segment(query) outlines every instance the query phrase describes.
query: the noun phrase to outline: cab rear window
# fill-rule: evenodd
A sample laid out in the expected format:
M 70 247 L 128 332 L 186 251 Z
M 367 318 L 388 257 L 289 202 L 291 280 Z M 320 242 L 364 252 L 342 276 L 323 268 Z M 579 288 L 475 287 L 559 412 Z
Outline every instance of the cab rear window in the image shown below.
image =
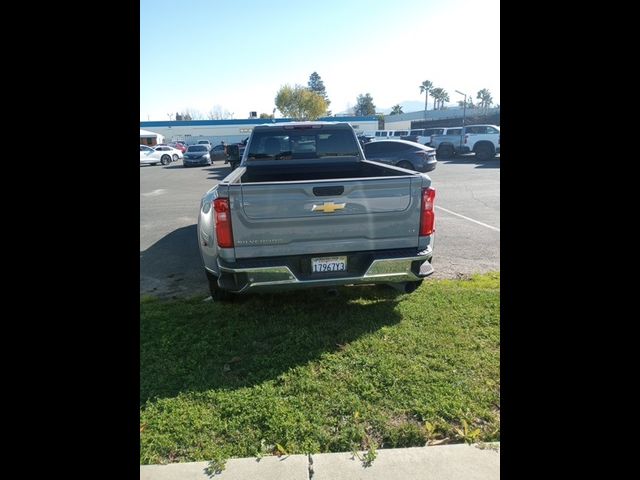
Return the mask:
M 352 157 L 360 155 L 353 132 L 346 130 L 328 130 L 324 129 L 320 132 L 314 132 L 310 129 L 299 130 L 255 132 L 252 138 L 248 155 L 248 160 L 281 160 L 330 157 Z

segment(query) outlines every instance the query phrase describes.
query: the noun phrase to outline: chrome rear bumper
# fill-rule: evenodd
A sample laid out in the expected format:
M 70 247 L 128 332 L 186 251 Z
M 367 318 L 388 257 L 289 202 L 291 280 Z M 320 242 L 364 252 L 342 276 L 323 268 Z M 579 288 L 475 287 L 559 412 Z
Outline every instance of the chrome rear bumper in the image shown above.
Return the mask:
M 434 272 L 432 265 L 431 267 L 432 250 L 429 248 L 412 256 L 407 256 L 392 258 L 379 258 L 373 260 L 363 275 L 357 276 L 302 279 L 297 277 L 287 265 L 277 265 L 261 267 L 237 268 L 224 265 L 218 257 L 219 277 L 219 287 L 238 293 L 244 293 L 248 291 L 289 289 L 360 284 L 413 282 L 421 280 Z

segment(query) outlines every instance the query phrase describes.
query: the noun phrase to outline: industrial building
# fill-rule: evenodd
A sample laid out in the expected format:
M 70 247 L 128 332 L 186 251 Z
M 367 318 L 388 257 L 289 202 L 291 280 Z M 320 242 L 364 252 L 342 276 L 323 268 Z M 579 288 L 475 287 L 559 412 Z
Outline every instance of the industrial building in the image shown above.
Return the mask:
M 196 143 L 200 140 L 209 140 L 214 146 L 223 141 L 230 143 L 239 142 L 248 137 L 255 126 L 267 123 L 281 123 L 293 121 L 289 118 L 263 119 L 251 118 L 250 119 L 167 121 L 140 121 L 140 128 L 149 128 L 158 134 L 163 135 L 167 142 L 184 141 L 189 144 Z M 378 128 L 378 118 L 374 116 L 337 116 L 319 118 L 317 121 L 348 122 L 358 134 Z M 141 144 L 142 142 L 142 129 L 141 131 Z

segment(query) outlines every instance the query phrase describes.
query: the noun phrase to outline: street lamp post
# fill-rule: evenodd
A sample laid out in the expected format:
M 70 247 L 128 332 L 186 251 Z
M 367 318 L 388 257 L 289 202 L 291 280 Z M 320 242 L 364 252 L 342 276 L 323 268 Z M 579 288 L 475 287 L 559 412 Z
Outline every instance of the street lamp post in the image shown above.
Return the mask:
M 463 122 L 462 126 L 464 127 L 465 126 L 466 112 L 466 104 L 467 94 L 459 91 L 457 90 L 455 90 L 455 92 L 464 96 L 463 113 Z

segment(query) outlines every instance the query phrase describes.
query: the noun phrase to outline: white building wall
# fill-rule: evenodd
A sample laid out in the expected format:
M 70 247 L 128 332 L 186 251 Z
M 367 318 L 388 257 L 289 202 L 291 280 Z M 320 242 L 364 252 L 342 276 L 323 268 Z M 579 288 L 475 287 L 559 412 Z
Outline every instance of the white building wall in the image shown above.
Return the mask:
M 392 121 L 388 119 L 385 119 L 385 129 L 388 130 L 407 130 L 411 128 L 411 120 Z
M 223 141 L 227 143 L 235 143 L 240 141 L 249 136 L 254 126 L 269 123 L 264 121 L 261 121 L 254 124 L 230 125 L 162 126 L 154 126 L 153 131 L 163 135 L 167 142 L 182 140 L 186 141 L 188 144 L 195 143 L 200 140 L 209 140 L 215 145 Z M 357 134 L 361 134 L 364 130 L 375 130 L 378 126 L 377 120 L 373 121 L 366 121 L 350 122 Z

